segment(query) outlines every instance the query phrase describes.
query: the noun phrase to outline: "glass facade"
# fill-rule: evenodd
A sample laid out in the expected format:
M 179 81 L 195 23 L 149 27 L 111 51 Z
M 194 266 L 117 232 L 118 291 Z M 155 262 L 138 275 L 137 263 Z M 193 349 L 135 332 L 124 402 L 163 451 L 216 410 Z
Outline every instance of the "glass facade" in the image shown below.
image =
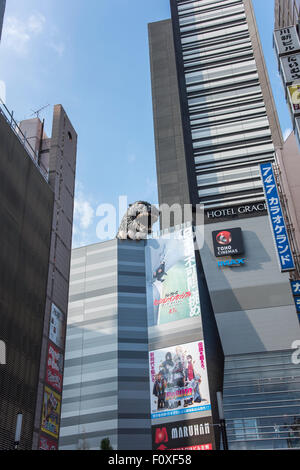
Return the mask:
M 296 449 L 300 447 L 300 373 L 299 366 L 292 363 L 292 351 L 282 351 L 226 357 L 225 362 L 224 389 L 224 407 L 229 445 L 230 450 Z

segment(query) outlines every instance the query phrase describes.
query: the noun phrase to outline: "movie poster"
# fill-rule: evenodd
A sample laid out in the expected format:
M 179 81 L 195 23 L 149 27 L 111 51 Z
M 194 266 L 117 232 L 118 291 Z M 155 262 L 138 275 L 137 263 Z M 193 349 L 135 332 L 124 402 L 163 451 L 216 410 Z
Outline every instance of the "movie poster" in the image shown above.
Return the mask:
M 208 383 L 207 370 L 205 355 L 204 342 L 200 341 L 166 348 L 150 352 L 149 355 L 151 407 L 151 418 L 154 419 L 170 416 L 210 410 L 211 408 Z
M 193 237 L 193 231 L 192 227 L 186 227 L 179 230 L 168 234 L 158 239 L 148 239 L 146 249 L 147 301 L 149 326 L 159 325 L 201 315 L 199 296 L 197 273 Z
M 54 392 L 49 388 L 45 386 L 44 393 L 43 408 L 42 417 L 42 421 L 41 430 L 46 433 L 58 439 L 59 435 L 59 425 L 61 402 L 61 398 L 58 394 Z
M 49 342 L 48 347 L 47 363 L 46 372 L 46 383 L 59 392 L 62 392 L 63 368 L 63 355 L 53 344 Z
M 152 449 L 155 450 L 212 450 L 213 447 L 212 442 L 214 440 L 213 423 L 211 417 L 205 417 L 203 418 L 191 419 L 152 426 Z

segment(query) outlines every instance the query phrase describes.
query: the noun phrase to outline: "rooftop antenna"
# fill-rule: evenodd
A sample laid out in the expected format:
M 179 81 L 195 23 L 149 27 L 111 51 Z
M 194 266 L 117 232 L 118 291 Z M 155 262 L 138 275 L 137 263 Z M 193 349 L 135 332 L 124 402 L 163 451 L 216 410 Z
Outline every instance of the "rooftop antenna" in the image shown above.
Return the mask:
M 51 105 L 49 104 L 47 105 L 46 105 L 42 107 L 35 111 L 34 110 L 30 110 L 34 113 L 29 117 L 36 116 L 36 118 L 39 118 L 40 117 L 40 113 L 45 109 Z

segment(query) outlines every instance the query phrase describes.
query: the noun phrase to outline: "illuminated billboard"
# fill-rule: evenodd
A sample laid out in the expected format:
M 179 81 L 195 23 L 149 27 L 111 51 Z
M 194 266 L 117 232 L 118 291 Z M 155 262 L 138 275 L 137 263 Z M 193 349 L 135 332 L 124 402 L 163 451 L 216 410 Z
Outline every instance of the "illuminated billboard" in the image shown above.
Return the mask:
M 151 418 L 153 419 L 210 410 L 211 409 L 204 344 L 204 341 L 199 341 L 157 350 L 149 353 L 151 408 Z
M 149 326 L 164 324 L 193 317 L 200 316 L 201 312 L 199 298 L 197 272 L 194 248 L 193 235 L 193 231 L 192 227 L 185 227 L 180 230 L 170 233 L 158 239 L 151 239 L 147 240 L 146 253 L 147 293 L 147 304 L 148 310 Z

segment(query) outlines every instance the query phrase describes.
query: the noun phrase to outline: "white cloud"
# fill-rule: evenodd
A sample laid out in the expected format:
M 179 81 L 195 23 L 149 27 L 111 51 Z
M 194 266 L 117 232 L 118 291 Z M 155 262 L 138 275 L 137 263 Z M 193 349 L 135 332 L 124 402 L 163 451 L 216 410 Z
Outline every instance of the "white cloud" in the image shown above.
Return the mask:
M 292 130 L 291 128 L 288 128 L 284 131 L 283 138 L 285 142 L 291 133 L 292 131 Z
M 63 42 L 51 42 L 48 44 L 50 48 L 51 48 L 56 52 L 59 57 L 62 57 L 64 53 L 65 49 L 65 46 Z
M 85 230 L 89 228 L 93 221 L 94 215 L 94 210 L 91 205 L 89 201 L 83 199 L 83 196 L 78 196 L 80 197 L 75 198 L 74 205 L 74 218 L 77 223 L 79 227 Z
M 44 16 L 38 13 L 30 15 L 27 20 L 21 20 L 14 16 L 7 17 L 4 23 L 3 30 L 3 46 L 17 53 L 22 55 L 27 54 L 28 50 L 29 43 L 32 36 L 36 36 L 42 33 L 44 26 L 46 20 Z
M 34 14 L 29 17 L 28 22 L 28 30 L 35 34 L 40 34 L 43 30 L 46 19 L 45 18 L 43 15 L 38 13 L 39 14 Z

